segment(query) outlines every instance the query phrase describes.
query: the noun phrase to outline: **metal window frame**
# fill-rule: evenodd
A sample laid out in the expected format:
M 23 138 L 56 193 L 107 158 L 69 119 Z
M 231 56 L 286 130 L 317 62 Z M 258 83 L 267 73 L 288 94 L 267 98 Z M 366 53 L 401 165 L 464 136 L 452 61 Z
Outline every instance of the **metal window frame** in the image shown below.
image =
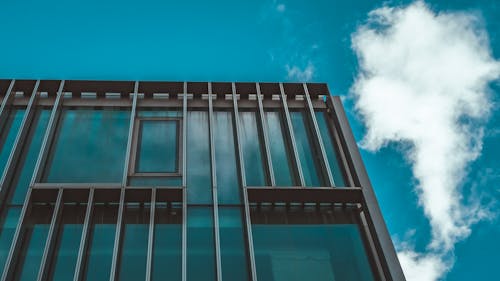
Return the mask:
M 259 128 L 262 128 L 262 137 L 265 149 L 265 154 L 267 171 L 270 180 L 271 186 L 275 187 L 276 183 L 273 166 L 270 149 L 268 132 L 267 131 L 267 119 L 265 118 L 265 114 L 262 101 L 263 97 L 261 93 L 260 83 L 256 83 L 256 89 L 257 93 L 256 96 L 258 104 L 258 108 L 260 124 Z

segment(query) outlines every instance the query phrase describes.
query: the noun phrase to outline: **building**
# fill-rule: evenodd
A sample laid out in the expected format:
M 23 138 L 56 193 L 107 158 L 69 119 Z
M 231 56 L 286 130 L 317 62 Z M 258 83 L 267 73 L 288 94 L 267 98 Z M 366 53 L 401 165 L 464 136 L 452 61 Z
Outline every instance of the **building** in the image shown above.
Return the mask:
M 0 259 L 1 281 L 20 280 L 253 280 L 405 280 L 361 159 L 339 98 L 331 96 L 325 83 L 228 83 L 102 81 L 0 80 L 1 105 L 0 178 Z

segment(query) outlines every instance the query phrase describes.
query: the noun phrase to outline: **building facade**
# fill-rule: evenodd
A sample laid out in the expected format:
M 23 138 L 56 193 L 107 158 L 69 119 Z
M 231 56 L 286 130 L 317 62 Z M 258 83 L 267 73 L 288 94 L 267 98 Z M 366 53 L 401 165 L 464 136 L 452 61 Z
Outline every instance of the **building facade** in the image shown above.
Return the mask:
M 1 281 L 64 280 L 183 280 L 250 280 L 254 281 L 309 280 L 405 280 L 349 126 L 339 97 L 332 97 L 325 83 L 239 83 L 19 80 L 0 80 L 0 265 Z

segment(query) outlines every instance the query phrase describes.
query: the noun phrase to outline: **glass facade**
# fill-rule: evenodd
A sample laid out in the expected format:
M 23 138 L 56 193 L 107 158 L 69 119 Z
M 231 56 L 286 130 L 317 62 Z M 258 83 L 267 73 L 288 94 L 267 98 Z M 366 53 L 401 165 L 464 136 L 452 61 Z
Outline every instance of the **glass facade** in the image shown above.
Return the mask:
M 352 185 L 356 178 L 343 131 L 335 121 L 337 108 L 324 97 L 328 92 L 325 84 L 229 83 L 78 81 L 27 81 L 15 82 L 12 92 L 0 92 L 0 168 L 2 172 L 0 195 L 0 281 L 21 280 L 173 280 L 255 281 L 280 280 L 336 280 L 378 280 L 385 276 L 387 265 L 378 249 L 371 218 L 365 210 L 362 188 Z M 0 79 L 0 89 L 4 89 L 7 81 Z M 310 87 L 307 93 L 301 87 Z

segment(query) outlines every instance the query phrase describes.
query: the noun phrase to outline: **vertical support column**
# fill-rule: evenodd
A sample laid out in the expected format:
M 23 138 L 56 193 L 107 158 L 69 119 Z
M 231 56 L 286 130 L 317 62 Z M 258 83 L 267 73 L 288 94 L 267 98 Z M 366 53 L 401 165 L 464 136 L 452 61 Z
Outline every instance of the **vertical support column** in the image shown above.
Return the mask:
M 11 94 L 15 83 L 15 80 L 11 80 L 11 81 L 0 106 L 0 122 L 3 118 L 3 114 L 4 115 L 6 111 L 6 107 L 10 104 L 14 96 Z M 1 121 L 0 123 L 1 125 Z
M 137 81 L 136 81 L 134 86 L 133 99 L 132 105 L 129 125 L 129 129 L 126 152 L 125 162 L 123 175 L 122 182 L 122 187 L 125 187 L 127 185 L 130 157 L 132 146 L 132 141 L 135 121 L 136 113 L 137 99 L 139 82 Z
M 315 115 L 314 108 L 312 104 L 306 83 L 303 83 L 303 86 L 309 113 L 313 124 L 313 128 L 314 137 L 318 142 L 321 155 L 324 172 L 323 174 L 327 175 L 327 180 L 328 186 L 333 187 L 335 186 L 335 184 L 331 171 L 327 156 L 325 150 L 324 146 Z
M 271 184 L 273 187 L 276 186 L 274 172 L 269 145 L 269 140 L 268 133 L 266 129 L 266 122 L 265 115 L 263 107 L 261 91 L 260 84 L 256 83 L 257 98 L 259 111 L 260 121 L 261 119 L 261 125 L 260 123 L 263 133 L 263 143 L 264 141 L 266 160 L 268 169 L 268 173 L 270 178 Z
M 80 244 L 78 254 L 73 281 L 80 281 L 82 277 L 81 276 L 83 268 L 84 257 L 88 246 L 89 228 L 90 222 L 92 218 L 93 209 L 94 193 L 94 188 L 90 188 L 86 211 Z
M 281 82 L 279 85 L 280 89 L 282 104 L 285 115 L 285 119 L 286 119 L 285 125 L 287 128 L 288 134 L 290 138 L 291 144 L 293 151 L 293 158 L 295 165 L 296 171 L 299 178 L 300 185 L 303 187 L 305 186 L 305 182 L 301 166 L 300 159 L 298 154 L 296 142 L 293 130 L 293 128 L 287 103 L 287 95 L 286 97 L 284 90 L 283 85 Z
M 48 261 L 53 254 L 54 248 L 53 243 L 56 235 L 54 235 L 55 229 L 59 226 L 61 218 L 61 211 L 63 207 L 61 207 L 63 195 L 63 189 L 59 187 L 57 198 L 52 216 L 51 223 L 49 229 L 41 262 L 38 274 L 37 281 L 42 281 L 47 279 L 48 268 L 47 264 L 51 264 Z
M 378 253 L 381 257 L 381 260 L 386 262 L 383 265 L 385 277 L 390 280 L 405 280 L 402 269 L 397 257 L 397 254 L 382 216 L 381 212 L 358 149 L 344 110 L 340 98 L 330 96 L 327 102 L 328 106 L 333 110 L 334 119 L 338 128 L 348 154 L 350 156 L 348 160 L 352 166 L 355 178 L 362 189 L 363 199 L 363 206 L 366 211 L 369 229 L 375 237 L 375 245 Z
M 255 258 L 253 244 L 253 240 L 251 228 L 250 211 L 248 198 L 248 194 L 246 188 L 246 180 L 244 163 L 242 150 L 241 149 L 241 145 L 239 127 L 239 117 L 237 100 L 235 83 L 233 81 L 232 86 L 232 91 L 234 122 L 234 131 L 236 134 L 236 145 L 238 152 L 238 159 L 239 169 L 241 180 L 241 185 L 243 190 L 244 208 L 245 221 L 245 225 L 247 240 L 248 252 L 250 264 L 251 274 L 252 281 L 257 281 L 256 267 L 255 262 Z
M 156 192 L 156 188 L 153 188 L 151 192 L 150 219 L 149 223 L 148 244 L 147 258 L 146 267 L 146 274 L 145 281 L 150 281 L 151 279 L 152 267 L 153 257 L 154 235 L 155 222 Z
M 213 113 L 212 90 L 212 85 L 209 81 L 208 86 L 209 126 L 209 135 L 210 157 L 211 165 L 212 187 L 213 206 L 214 226 L 215 247 L 216 259 L 216 272 L 217 280 L 220 281 L 222 280 L 221 262 L 220 253 L 220 242 L 219 223 L 218 208 L 217 185 L 216 167 L 215 158 L 214 131 L 213 118 Z
M 121 235 L 123 222 L 123 218 L 125 199 L 125 191 L 126 191 L 124 187 L 122 187 L 121 190 L 117 221 L 116 226 L 116 228 L 114 244 L 112 260 L 110 276 L 110 281 L 112 281 L 116 280 L 118 261 L 119 263 L 119 256 L 121 240 Z
M 183 89 L 183 111 L 182 134 L 182 155 L 183 159 L 182 164 L 182 212 L 182 281 L 187 281 L 187 270 L 186 272 L 187 264 L 187 189 L 187 174 L 186 176 L 187 168 L 186 158 L 187 146 L 187 95 L 187 82 L 184 82 Z

